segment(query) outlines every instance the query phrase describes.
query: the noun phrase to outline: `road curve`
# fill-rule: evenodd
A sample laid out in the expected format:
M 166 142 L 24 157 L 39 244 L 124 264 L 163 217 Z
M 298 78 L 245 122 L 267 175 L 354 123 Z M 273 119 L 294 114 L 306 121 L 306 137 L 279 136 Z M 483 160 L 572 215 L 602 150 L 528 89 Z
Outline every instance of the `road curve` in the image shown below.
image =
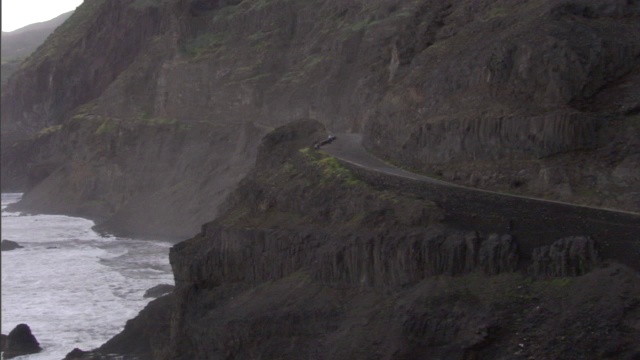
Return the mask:
M 388 185 L 404 192 L 408 188 L 416 189 L 419 196 L 437 203 L 446 213 L 445 222 L 458 228 L 499 233 L 509 233 L 519 240 L 521 255 L 525 260 L 530 257 L 534 248 L 549 244 L 563 237 L 583 235 L 592 237 L 600 245 L 600 251 L 604 258 L 611 258 L 626 264 L 640 272 L 640 213 L 585 206 L 555 201 L 502 193 L 467 187 L 409 172 L 389 164 L 373 156 L 362 147 L 362 134 L 337 134 L 337 139 L 330 144 L 323 146 L 321 150 L 358 169 L 389 177 Z
M 565 202 L 498 192 L 476 188 L 468 187 L 418 174 L 407 171 L 389 164 L 367 152 L 362 145 L 362 134 L 339 134 L 336 141 L 322 148 L 323 151 L 331 155 L 344 161 L 363 168 L 395 176 L 452 187 L 498 195 L 517 199 L 517 198 L 550 203 L 561 204 L 576 207 L 580 207 L 594 209 L 638 216 L 640 222 L 640 213 L 621 210 L 597 207 L 574 204 Z

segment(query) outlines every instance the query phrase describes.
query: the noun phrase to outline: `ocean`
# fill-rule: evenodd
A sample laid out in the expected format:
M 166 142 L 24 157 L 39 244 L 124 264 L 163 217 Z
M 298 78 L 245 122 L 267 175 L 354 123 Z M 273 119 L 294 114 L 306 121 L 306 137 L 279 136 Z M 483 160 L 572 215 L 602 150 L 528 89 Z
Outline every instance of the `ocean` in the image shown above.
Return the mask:
M 20 199 L 21 194 L 2 193 L 2 239 L 15 241 L 25 248 L 2 252 L 1 267 L 2 333 L 7 334 L 19 323 L 27 323 L 43 349 L 41 353 L 15 358 L 24 359 L 60 360 L 75 347 L 87 350 L 96 348 L 121 331 L 128 320 L 136 316 L 151 299 L 143 297 L 144 292 L 157 284 L 174 284 L 168 256 L 172 242 L 140 240 L 100 235 L 92 230 L 93 222 L 86 219 L 55 215 L 28 215 L 4 211 L 7 205 Z

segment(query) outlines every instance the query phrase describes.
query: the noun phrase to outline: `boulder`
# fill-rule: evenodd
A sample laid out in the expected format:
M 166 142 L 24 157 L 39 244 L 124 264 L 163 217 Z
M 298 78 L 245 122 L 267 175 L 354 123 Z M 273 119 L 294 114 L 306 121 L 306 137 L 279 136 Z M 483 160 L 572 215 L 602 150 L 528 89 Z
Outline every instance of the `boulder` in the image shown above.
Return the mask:
M 172 292 L 175 287 L 174 285 L 164 284 L 160 284 L 158 285 L 153 287 L 147 290 L 143 296 L 145 298 L 157 298 Z
M 2 338 L 2 344 L 3 358 L 8 359 L 23 355 L 32 354 L 40 352 L 42 349 L 35 337 L 32 333 L 28 325 L 24 324 L 18 324 L 7 336 L 3 335 Z
M 21 246 L 17 243 L 13 241 L 9 240 L 3 239 L 1 243 L 1 251 L 7 251 L 23 248 L 23 246 Z

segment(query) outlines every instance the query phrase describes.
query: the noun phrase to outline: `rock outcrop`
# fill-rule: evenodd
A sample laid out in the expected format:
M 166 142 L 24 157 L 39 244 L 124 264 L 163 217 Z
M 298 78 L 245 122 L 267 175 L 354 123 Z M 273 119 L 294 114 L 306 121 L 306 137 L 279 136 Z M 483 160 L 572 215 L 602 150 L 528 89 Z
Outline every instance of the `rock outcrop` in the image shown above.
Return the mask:
M 20 245 L 16 242 L 9 240 L 3 239 L 1 243 L 1 251 L 8 251 L 22 248 L 24 247 Z
M 19 356 L 37 353 L 41 351 L 42 349 L 35 337 L 32 333 L 30 327 L 26 324 L 19 324 L 7 335 L 2 334 L 2 348 L 3 358 L 8 359 Z
M 541 327 L 568 326 L 567 343 L 575 341 L 590 349 L 579 356 L 587 357 L 612 351 L 619 355 L 634 353 L 631 339 L 639 331 L 626 329 L 624 316 L 636 317 L 626 303 L 614 302 L 611 321 L 582 316 L 587 309 L 604 307 L 609 294 L 604 288 L 593 292 L 594 304 L 572 296 L 569 304 L 556 298 L 571 296 L 580 289 L 609 282 L 610 273 L 614 274 L 617 294 L 632 292 L 637 300 L 639 279 L 632 270 L 617 265 L 585 275 L 599 261 L 590 238 L 567 238 L 550 245 L 554 253 L 571 255 L 561 269 L 547 276 L 579 276 L 574 280 L 565 277 L 533 281 L 520 273 L 527 265 L 519 257 L 532 258 L 528 245 L 519 250 L 518 241 L 509 235 L 489 235 L 442 226 L 444 210 L 426 198 L 416 199 L 409 188 L 394 192 L 375 187 L 331 158 L 307 147 L 320 136 L 309 122 L 299 122 L 276 130 L 263 140 L 256 167 L 230 197 L 223 214 L 203 227 L 200 235 L 172 247 L 170 258 L 176 281 L 170 333 L 171 342 L 161 359 L 179 359 L 228 357 L 251 358 L 256 354 L 269 357 L 320 358 L 384 358 L 407 359 L 435 356 L 450 359 L 489 358 L 572 357 L 568 347 L 552 344 L 553 338 L 536 332 L 527 319 Z M 597 333 L 584 338 L 580 325 L 569 325 L 570 320 L 582 319 L 581 324 L 595 328 Z M 601 347 L 588 343 L 597 337 L 607 338 Z M 570 314 L 558 319 L 553 311 L 566 311 Z M 624 339 L 613 348 L 613 338 Z M 293 134 L 306 134 L 306 138 L 296 139 Z
M 86 351 L 76 348 L 66 355 L 65 360 L 111 360 L 115 359 L 134 360 L 160 359 L 169 342 L 169 336 L 170 316 L 172 300 L 171 295 L 166 295 L 150 302 L 134 319 L 127 321 L 124 330 L 97 349 Z
M 143 296 L 145 298 L 150 298 L 148 297 L 157 298 L 167 294 L 171 292 L 172 292 L 175 287 L 174 285 L 165 284 L 162 284 L 155 286 L 147 290 Z
M 547 245 L 556 254 L 576 255 L 562 263 L 556 255 L 546 269 L 555 269 L 556 262 L 565 268 L 534 279 L 525 274 L 535 248 L 511 235 L 459 230 L 447 222 L 447 211 L 411 187 L 382 187 L 364 176 L 359 176 L 335 159 L 310 148 L 314 142 L 327 137 L 320 123 L 304 120 L 276 129 L 262 140 L 256 166 L 229 197 L 218 218 L 204 225 L 196 236 L 174 246 L 169 253 L 177 288 L 170 295 L 154 301 L 127 325 L 124 332 L 100 348 L 80 355 L 82 359 L 100 359 L 110 353 L 147 359 L 269 358 L 358 359 L 382 358 L 407 359 L 431 357 L 458 359 L 600 358 L 633 356 L 638 350 L 635 340 L 640 332 L 634 325 L 639 319 L 637 309 L 640 302 L 640 279 L 634 270 L 619 264 L 606 263 L 604 268 L 580 263 L 581 258 L 595 257 L 593 242 L 587 238 L 569 238 Z M 493 214 L 476 214 L 477 224 Z
M 637 123 L 640 95 L 638 57 L 640 53 L 640 9 L 635 2 L 594 0 L 590 1 L 557 1 L 445 3 L 425 2 L 421 5 L 423 20 L 426 16 L 434 21 L 416 21 L 401 34 L 396 44 L 400 60 L 395 79 L 366 127 L 366 143 L 369 149 L 394 162 L 435 174 L 444 174 L 448 179 L 474 186 L 514 191 L 575 201 L 625 208 L 638 212 L 637 190 L 639 185 L 626 185 L 611 173 L 618 163 L 633 161 L 640 148 L 640 143 L 627 137 L 640 138 Z M 538 179 L 548 167 L 570 169 L 568 177 L 559 183 L 548 183 Z M 615 186 L 626 189 L 619 193 L 610 191 Z M 500 36 L 486 36 L 494 32 Z
M 589 237 L 580 236 L 561 239 L 550 245 L 534 249 L 532 257 L 533 262 L 532 269 L 532 273 L 536 276 L 548 276 L 563 277 L 584 275 L 598 266 L 601 260 L 596 249 L 595 242 Z
M 23 65 L 2 93 L 2 190 L 26 191 L 22 206 L 39 212 L 66 213 L 93 218 L 113 232 L 150 236 L 189 237 L 198 231 L 198 224 L 215 217 L 217 207 L 255 161 L 257 140 L 269 130 L 298 118 L 315 118 L 333 132 L 364 132 L 367 148 L 394 163 L 470 185 L 635 211 L 640 209 L 633 169 L 638 168 L 638 56 L 640 52 L 638 3 L 623 1 L 534 0 L 526 3 L 502 1 L 356 1 L 318 0 L 299 2 L 266 1 L 255 4 L 249 1 L 119 1 L 87 0 Z

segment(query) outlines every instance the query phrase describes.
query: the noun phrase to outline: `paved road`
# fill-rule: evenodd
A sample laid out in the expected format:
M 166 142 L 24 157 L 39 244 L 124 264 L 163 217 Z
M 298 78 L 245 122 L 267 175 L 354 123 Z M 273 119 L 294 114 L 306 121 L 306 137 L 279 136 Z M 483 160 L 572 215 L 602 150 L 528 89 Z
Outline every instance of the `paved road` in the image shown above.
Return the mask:
M 640 214 L 636 213 L 597 208 L 541 199 L 537 199 L 465 187 L 403 170 L 386 163 L 367 152 L 361 145 L 362 138 L 361 134 L 337 134 L 337 139 L 332 143 L 321 148 L 323 151 L 355 167 L 406 180 L 397 182 L 389 181 L 388 186 L 397 187 L 399 191 L 406 191 L 409 186 L 420 196 L 437 203 L 446 213 L 445 222 L 458 228 L 488 232 L 509 233 L 519 239 L 521 256 L 526 260 L 535 247 L 549 244 L 558 239 L 568 236 L 585 235 L 590 236 L 596 240 L 604 257 L 616 259 L 640 271 Z M 406 185 L 415 182 L 417 187 Z

